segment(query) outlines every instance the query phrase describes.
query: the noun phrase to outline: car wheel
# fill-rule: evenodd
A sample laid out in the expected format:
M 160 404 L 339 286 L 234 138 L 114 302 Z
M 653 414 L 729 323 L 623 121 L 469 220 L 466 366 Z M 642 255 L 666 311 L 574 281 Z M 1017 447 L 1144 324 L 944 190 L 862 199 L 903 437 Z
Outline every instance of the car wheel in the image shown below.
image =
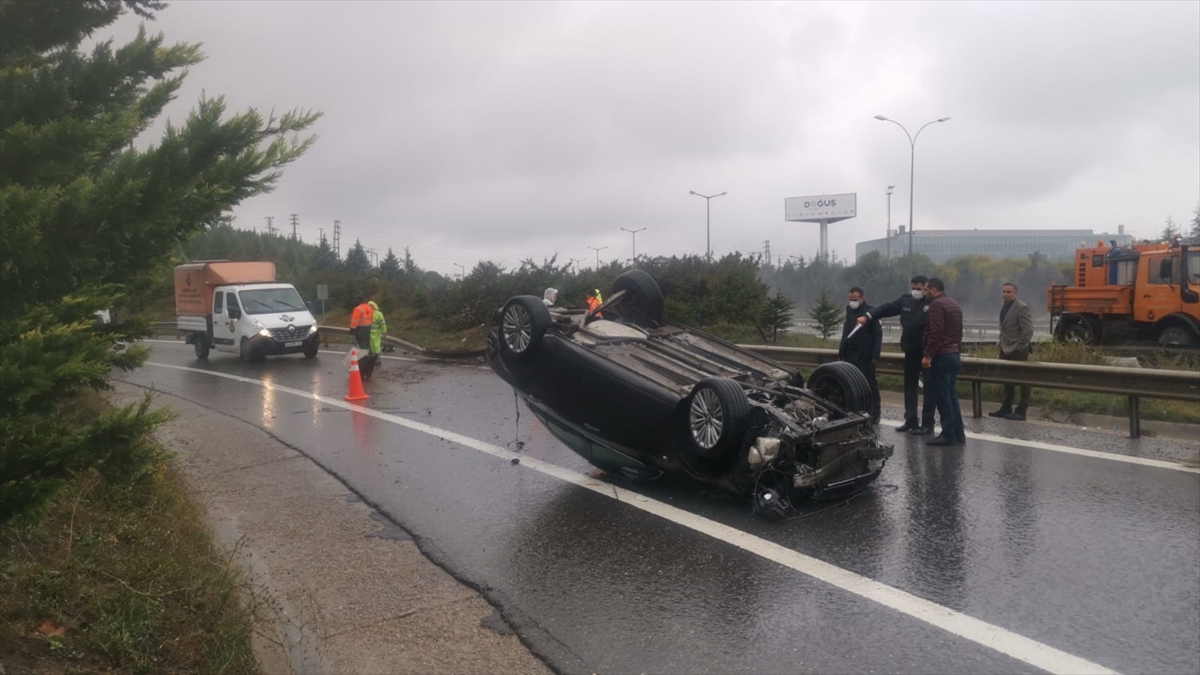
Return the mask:
M 248 363 L 252 362 L 253 356 L 251 346 L 248 338 L 242 336 L 240 343 L 239 353 L 242 361 Z
M 503 352 L 515 358 L 526 358 L 534 354 L 546 330 L 552 322 L 549 312 L 541 299 L 533 296 L 515 296 L 508 301 L 502 309 L 500 321 L 500 345 Z
M 707 465 L 716 462 L 723 464 L 734 460 L 741 449 L 751 413 L 751 407 L 741 386 L 735 381 L 725 378 L 706 378 L 697 384 L 685 401 L 686 423 L 686 444 L 697 457 Z
M 318 337 L 314 336 L 311 340 L 309 345 L 306 346 L 303 352 L 305 358 L 310 359 L 315 358 L 318 354 L 320 345 Z
M 664 315 L 664 301 L 662 292 L 655 280 L 649 273 L 639 269 L 625 271 L 615 279 L 613 285 L 613 292 L 625 291 L 625 297 L 620 301 L 619 310 L 622 315 L 635 319 L 643 319 L 655 322 L 661 322 Z
M 209 356 L 210 350 L 209 342 L 207 336 L 201 335 L 196 335 L 193 341 L 193 345 L 196 357 L 201 360 L 205 360 Z
M 816 395 L 848 411 L 871 414 L 872 396 L 870 385 L 865 376 L 852 364 L 840 361 L 823 364 L 815 369 L 809 377 L 808 386 Z
M 1174 345 L 1191 347 L 1197 344 L 1195 336 L 1190 333 L 1184 328 L 1176 326 L 1164 329 L 1160 334 L 1158 338 L 1159 345 L 1168 346 Z

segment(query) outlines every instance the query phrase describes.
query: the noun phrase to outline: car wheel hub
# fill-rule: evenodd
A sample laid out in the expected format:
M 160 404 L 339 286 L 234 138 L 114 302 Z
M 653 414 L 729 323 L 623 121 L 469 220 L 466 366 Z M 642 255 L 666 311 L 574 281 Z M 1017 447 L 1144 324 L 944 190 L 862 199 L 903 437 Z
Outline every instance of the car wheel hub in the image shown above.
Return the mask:
M 503 329 L 505 342 L 512 352 L 517 353 L 523 352 L 529 347 L 532 336 L 532 322 L 527 311 L 519 305 L 514 304 L 508 308 L 503 317 Z
M 701 389 L 693 398 L 690 408 L 690 422 L 693 436 L 697 444 L 702 448 L 708 450 L 714 448 L 720 439 L 723 428 L 723 411 L 717 394 L 712 389 Z

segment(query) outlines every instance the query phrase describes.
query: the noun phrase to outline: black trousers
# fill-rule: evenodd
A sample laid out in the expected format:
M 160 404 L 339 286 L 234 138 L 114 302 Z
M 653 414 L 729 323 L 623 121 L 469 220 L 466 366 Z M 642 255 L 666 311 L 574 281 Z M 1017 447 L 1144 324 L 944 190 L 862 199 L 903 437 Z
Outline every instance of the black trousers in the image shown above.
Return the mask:
M 354 335 L 356 339 L 357 347 L 360 349 L 365 349 L 369 350 L 370 346 L 370 334 L 371 328 L 369 324 L 365 326 L 360 326 L 353 329 Z
M 870 360 L 856 360 L 851 362 L 854 366 L 858 368 L 866 378 L 870 385 L 872 397 L 871 410 L 870 410 L 872 421 L 878 421 L 881 413 L 881 405 L 880 392 L 877 380 L 876 367 L 874 363 Z
M 919 379 L 923 377 L 921 363 L 923 356 L 921 351 L 905 352 L 904 367 L 904 385 L 905 421 L 911 423 L 917 423 L 917 406 L 920 395 Z M 921 413 L 921 427 L 933 428 L 936 405 L 936 397 L 930 389 L 931 385 L 930 378 L 925 377 L 925 388 Z
M 1004 384 L 1004 399 L 1002 405 L 1003 408 L 1011 408 L 1014 400 L 1016 385 L 1010 384 Z M 1023 384 L 1020 388 L 1020 396 L 1019 401 L 1016 407 L 1020 410 L 1025 410 L 1028 406 L 1031 394 L 1031 388 Z M 1002 360 L 1028 361 L 1029 354 L 1022 352 L 1015 352 L 1007 354 L 1000 352 L 999 357 Z

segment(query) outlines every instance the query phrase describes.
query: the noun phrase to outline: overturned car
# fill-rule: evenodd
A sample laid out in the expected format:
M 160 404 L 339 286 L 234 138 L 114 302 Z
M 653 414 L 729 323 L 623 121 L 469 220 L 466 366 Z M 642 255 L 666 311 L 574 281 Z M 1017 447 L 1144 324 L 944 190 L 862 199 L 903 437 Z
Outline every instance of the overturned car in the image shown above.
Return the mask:
M 596 467 L 633 479 L 651 479 L 666 473 L 683 474 L 753 500 L 754 512 L 770 518 L 787 517 L 803 501 L 847 495 L 864 487 L 877 477 L 894 448 L 880 443 L 869 413 L 871 398 L 869 384 L 857 369 L 846 363 L 826 363 L 813 370 L 806 386 L 800 374 L 771 360 L 663 316 L 663 296 L 655 280 L 643 270 L 629 270 L 615 279 L 610 297 L 594 310 L 548 308 L 540 297 L 514 296 L 497 312 L 487 339 L 487 361 L 557 438 Z

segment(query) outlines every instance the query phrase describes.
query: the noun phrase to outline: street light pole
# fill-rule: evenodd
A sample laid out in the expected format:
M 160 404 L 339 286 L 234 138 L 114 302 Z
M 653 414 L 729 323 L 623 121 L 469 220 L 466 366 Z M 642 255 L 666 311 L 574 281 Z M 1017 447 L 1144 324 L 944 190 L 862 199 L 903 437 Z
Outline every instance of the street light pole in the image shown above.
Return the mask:
M 452 264 L 462 270 L 459 274 L 459 276 L 460 280 L 464 278 L 465 272 L 465 268 L 463 265 L 456 263 Z
M 596 252 L 596 267 L 598 270 L 600 263 L 599 252 L 608 248 L 607 246 L 599 247 L 594 247 L 588 246 L 589 250 L 590 249 Z
M 887 198 L 887 218 L 885 240 L 886 238 L 888 255 L 889 261 L 891 256 L 891 244 L 890 240 L 891 232 L 890 222 L 891 218 L 891 200 L 892 192 L 895 187 L 894 185 L 889 185 L 886 192 Z
M 711 214 L 710 209 L 711 199 L 728 194 L 724 192 L 710 196 L 701 194 L 694 191 L 689 191 L 690 194 L 702 197 L 706 199 L 706 221 L 707 247 L 707 257 L 711 262 Z
M 928 122 L 918 129 L 915 135 L 909 133 L 907 129 L 900 123 L 881 115 L 876 115 L 874 119 L 893 123 L 900 127 L 905 133 L 910 143 L 910 215 L 908 225 L 908 236 L 909 276 L 912 277 L 913 231 L 914 227 L 913 216 L 913 206 L 915 167 L 915 143 L 922 130 L 932 124 L 948 121 L 951 117 L 944 117 Z
M 643 227 L 636 230 L 631 230 L 627 228 L 621 228 L 621 230 L 631 233 L 632 237 L 632 256 L 631 261 L 636 261 L 636 233 L 643 231 L 648 228 Z

